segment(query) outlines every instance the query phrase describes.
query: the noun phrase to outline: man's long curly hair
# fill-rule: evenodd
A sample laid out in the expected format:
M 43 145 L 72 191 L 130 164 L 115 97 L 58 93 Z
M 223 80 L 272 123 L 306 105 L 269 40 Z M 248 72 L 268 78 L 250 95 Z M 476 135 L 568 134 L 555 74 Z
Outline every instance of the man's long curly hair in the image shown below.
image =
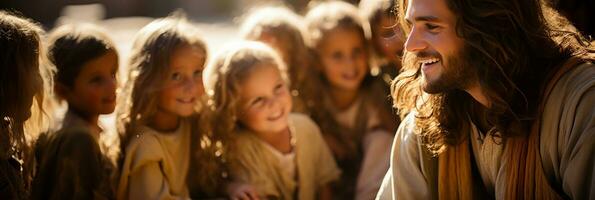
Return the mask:
M 420 134 L 423 144 L 434 154 L 442 153 L 446 146 L 454 145 L 466 138 L 471 129 L 471 125 L 468 119 L 472 116 L 478 122 L 496 127 L 487 133 L 502 138 L 527 135 L 531 123 L 536 117 L 540 89 L 551 72 L 571 57 L 580 57 L 585 58 L 595 51 L 589 40 L 584 38 L 568 21 L 540 0 L 448 0 L 446 3 L 451 12 L 456 16 L 456 35 L 463 39 L 467 54 L 463 57 L 473 59 L 471 68 L 476 72 L 480 87 L 490 103 L 489 108 L 483 107 L 463 90 L 452 90 L 436 94 L 424 93 L 421 86 L 423 82 L 419 64 L 415 63 L 411 52 L 405 52 L 402 71 L 394 80 L 391 88 L 395 106 L 400 112 L 401 117 L 410 112 L 414 112 L 416 119 L 416 132 Z M 398 22 L 405 32 L 410 32 L 410 27 L 404 21 L 407 5 L 407 0 L 398 0 Z

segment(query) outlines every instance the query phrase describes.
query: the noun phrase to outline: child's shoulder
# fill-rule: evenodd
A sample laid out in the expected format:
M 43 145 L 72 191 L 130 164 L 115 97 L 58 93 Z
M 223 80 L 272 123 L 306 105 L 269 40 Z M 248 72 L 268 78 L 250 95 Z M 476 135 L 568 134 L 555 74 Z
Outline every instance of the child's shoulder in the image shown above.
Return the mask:
M 96 148 L 94 147 L 100 148 L 97 139 L 92 136 L 89 129 L 85 127 L 79 126 L 81 127 L 73 127 L 59 130 L 53 133 L 47 133 L 47 141 L 46 141 L 48 145 L 59 145 L 61 149 L 79 149 L 79 150 L 83 149 Z
M 128 156 L 132 156 L 138 158 L 154 159 L 158 159 L 162 153 L 162 148 L 159 139 L 159 133 L 151 128 L 145 127 L 141 127 L 138 131 L 130 140 L 129 144 L 127 146 L 126 151 Z
M 296 128 L 297 129 L 319 129 L 318 125 L 307 115 L 306 114 L 293 112 L 289 114 L 289 118 L 290 124 Z
M 300 113 L 291 113 L 289 116 L 290 124 L 297 138 L 307 138 L 307 140 L 312 141 L 318 138 L 322 138 L 321 132 L 319 126 L 308 116 L 304 114 Z

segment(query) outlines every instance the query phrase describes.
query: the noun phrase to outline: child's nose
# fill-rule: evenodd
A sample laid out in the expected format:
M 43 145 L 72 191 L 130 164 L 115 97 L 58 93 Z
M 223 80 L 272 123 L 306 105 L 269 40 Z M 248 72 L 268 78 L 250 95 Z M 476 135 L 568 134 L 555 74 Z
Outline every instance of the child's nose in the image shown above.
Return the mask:
M 107 83 L 107 85 L 110 90 L 114 90 L 114 91 L 116 90 L 118 86 L 118 82 L 117 79 L 114 78 L 110 80 Z
M 183 86 L 185 91 L 191 91 L 198 86 L 196 86 L 197 81 L 195 81 L 195 80 L 191 78 L 186 78 L 188 79 L 185 79 Z

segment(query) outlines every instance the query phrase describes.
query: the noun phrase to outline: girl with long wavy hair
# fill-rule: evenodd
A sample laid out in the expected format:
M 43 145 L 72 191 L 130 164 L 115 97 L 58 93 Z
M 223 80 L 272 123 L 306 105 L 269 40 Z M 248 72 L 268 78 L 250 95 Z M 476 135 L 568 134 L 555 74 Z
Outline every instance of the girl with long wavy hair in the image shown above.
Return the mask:
M 280 54 L 288 69 L 288 73 L 291 84 L 290 91 L 293 98 L 293 109 L 296 112 L 309 113 L 313 106 L 312 98 L 308 96 L 311 95 L 316 86 L 309 79 L 311 70 L 310 68 L 314 67 L 312 57 L 306 44 L 308 34 L 304 33 L 304 26 L 302 17 L 287 8 L 279 6 L 269 6 L 256 9 L 250 12 L 244 20 L 240 29 L 240 33 L 241 37 L 248 40 L 261 41 L 274 48 Z
M 36 139 L 36 135 L 47 130 L 49 126 L 49 117 L 46 113 L 47 98 L 50 93 L 53 69 L 50 65 L 46 65 L 43 45 L 41 41 L 44 33 L 40 26 L 34 22 L 21 16 L 0 10 L 0 45 L 3 49 L 0 55 L 0 102 L 0 199 L 29 199 L 30 184 L 33 176 L 33 159 L 30 145 Z
M 315 98 L 311 116 L 319 125 L 327 143 L 330 147 L 343 173 L 341 179 L 333 187 L 333 191 L 338 199 L 370 199 L 374 198 L 384 174 L 388 168 L 390 145 L 397 122 L 396 117 L 392 111 L 386 89 L 386 83 L 372 76 L 368 39 L 369 35 L 369 28 L 366 21 L 361 18 L 356 7 L 348 3 L 337 1 L 319 3 L 309 11 L 305 17 L 307 30 L 310 35 L 308 44 L 313 53 L 316 63 L 313 68 L 315 75 L 308 80 L 318 84 L 317 91 L 311 96 Z
M 292 101 L 289 90 L 289 81 L 285 65 L 278 54 L 271 48 L 260 42 L 241 42 L 236 44 L 232 44 L 214 59 L 205 71 L 205 87 L 209 96 L 211 118 L 216 134 L 227 135 L 234 150 L 233 157 L 229 162 L 231 178 L 234 183 L 228 188 L 232 199 L 331 199 L 330 183 L 338 179 L 340 172 L 328 147 L 321 136 L 318 126 L 308 117 L 302 114 L 292 112 Z
M 197 145 L 200 139 L 207 135 L 202 129 L 200 117 L 204 92 L 202 80 L 202 73 L 207 57 L 207 48 L 199 30 L 178 13 L 168 17 L 155 20 L 140 30 L 136 37 L 132 50 L 126 87 L 123 92 L 123 100 L 118 106 L 118 125 L 121 141 L 121 156 L 120 161 L 121 171 L 117 193 L 117 199 L 160 199 L 189 198 L 191 193 L 188 187 L 198 181 L 199 189 L 212 190 L 219 188 L 217 184 L 210 182 L 200 182 L 206 179 L 189 175 L 189 171 L 199 171 L 198 175 L 218 180 L 216 176 L 209 176 L 216 173 L 204 172 L 206 166 L 194 163 L 199 147 L 209 148 L 216 145 Z M 192 193 L 203 195 L 213 194 L 217 191 L 200 191 L 192 189 Z

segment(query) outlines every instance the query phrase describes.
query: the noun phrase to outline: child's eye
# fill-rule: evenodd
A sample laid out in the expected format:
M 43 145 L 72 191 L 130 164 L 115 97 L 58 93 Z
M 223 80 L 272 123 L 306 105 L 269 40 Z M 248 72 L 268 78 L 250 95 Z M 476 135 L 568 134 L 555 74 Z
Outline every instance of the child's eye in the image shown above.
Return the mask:
M 283 83 L 279 83 L 281 84 L 276 85 L 274 89 L 274 93 L 277 94 L 281 94 L 283 91 L 284 84 Z
M 88 81 L 91 83 L 95 83 L 94 84 L 100 83 L 102 82 L 102 78 L 100 76 L 96 76 L 92 78 Z
M 396 35 L 396 31 L 392 28 L 382 28 L 382 31 L 380 31 L 380 37 L 386 39 L 394 37 Z
M 259 97 L 255 99 L 250 103 L 251 108 L 252 107 L 261 107 L 263 105 L 264 99 L 265 98 Z
M 193 72 L 193 76 L 196 78 L 202 78 L 202 70 L 197 70 Z
M 180 80 L 181 78 L 181 77 L 180 73 L 176 72 L 174 73 L 172 73 L 170 79 L 173 80 Z
M 334 59 L 338 59 L 338 60 L 342 59 L 343 56 L 341 52 L 333 52 L 335 53 L 331 54 L 331 57 Z
M 358 47 L 354 49 L 353 53 L 354 57 L 360 57 L 358 56 L 362 55 L 363 51 L 362 48 Z

